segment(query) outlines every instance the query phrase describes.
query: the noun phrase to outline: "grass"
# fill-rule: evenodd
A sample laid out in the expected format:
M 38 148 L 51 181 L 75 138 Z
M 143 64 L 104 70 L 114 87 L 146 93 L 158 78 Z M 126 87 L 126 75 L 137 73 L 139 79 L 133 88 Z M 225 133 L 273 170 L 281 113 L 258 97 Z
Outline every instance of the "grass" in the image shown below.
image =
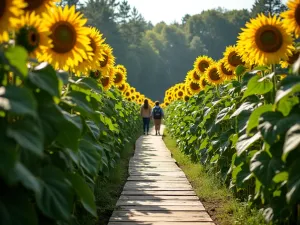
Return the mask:
M 193 163 L 188 156 L 187 156 L 177 148 L 176 140 L 172 139 L 165 129 L 163 138 L 166 145 L 171 152 L 174 158 L 177 162 L 180 167 L 184 172 L 192 185 L 197 195 L 216 224 L 221 225 L 231 225 L 235 224 L 240 225 L 262 225 L 266 224 L 261 214 L 256 209 L 252 209 L 245 203 L 239 202 L 226 187 L 214 174 L 210 174 L 205 170 L 201 164 L 197 163 Z
M 104 225 L 108 224 L 109 219 L 111 215 L 115 208 L 117 202 L 121 194 L 123 187 L 125 184 L 128 177 L 128 173 L 129 159 L 133 156 L 134 152 L 134 143 L 132 143 L 127 145 L 121 153 L 120 159 L 118 161 L 114 169 L 110 173 L 109 178 L 105 179 L 101 177 L 97 177 L 96 184 L 94 190 L 96 200 L 98 219 L 94 218 L 87 213 L 81 211 L 79 218 L 81 218 L 79 222 L 80 225 Z

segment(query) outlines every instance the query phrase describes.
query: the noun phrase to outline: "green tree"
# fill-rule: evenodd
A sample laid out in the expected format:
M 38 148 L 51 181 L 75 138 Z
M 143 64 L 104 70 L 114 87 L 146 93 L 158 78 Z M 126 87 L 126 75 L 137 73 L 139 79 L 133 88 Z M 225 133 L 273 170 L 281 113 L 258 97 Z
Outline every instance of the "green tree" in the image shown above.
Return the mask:
M 262 13 L 266 15 L 279 15 L 279 14 L 287 9 L 287 7 L 283 4 L 281 0 L 255 0 L 255 2 L 252 7 L 251 11 L 251 15 L 252 17 L 256 17 L 258 14 Z

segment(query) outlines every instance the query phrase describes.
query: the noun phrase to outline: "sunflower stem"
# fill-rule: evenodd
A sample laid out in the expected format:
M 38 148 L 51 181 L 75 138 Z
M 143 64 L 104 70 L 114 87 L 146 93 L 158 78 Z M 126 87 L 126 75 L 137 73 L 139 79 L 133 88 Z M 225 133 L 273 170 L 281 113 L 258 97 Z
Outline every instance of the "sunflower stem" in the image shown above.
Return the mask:
M 218 97 L 220 98 L 219 87 L 219 85 L 214 86 L 216 87 L 216 92 Z
M 272 98 L 274 104 L 275 101 L 275 98 L 277 89 L 277 85 L 276 74 L 276 68 L 275 64 L 272 64 L 272 73 L 274 73 L 273 78 L 272 76 L 273 86 L 273 94 Z

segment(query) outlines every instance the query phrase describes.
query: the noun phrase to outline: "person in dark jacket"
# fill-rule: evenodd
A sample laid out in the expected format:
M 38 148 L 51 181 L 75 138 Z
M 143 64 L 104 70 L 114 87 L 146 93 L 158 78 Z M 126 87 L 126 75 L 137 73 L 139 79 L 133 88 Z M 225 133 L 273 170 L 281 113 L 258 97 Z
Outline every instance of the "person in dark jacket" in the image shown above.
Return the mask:
M 153 107 L 151 114 L 151 116 L 154 120 L 155 129 L 156 135 L 160 135 L 160 131 L 161 121 L 164 116 L 164 114 L 163 109 L 158 105 L 160 104 L 159 101 L 156 101 L 155 103 L 155 107 Z

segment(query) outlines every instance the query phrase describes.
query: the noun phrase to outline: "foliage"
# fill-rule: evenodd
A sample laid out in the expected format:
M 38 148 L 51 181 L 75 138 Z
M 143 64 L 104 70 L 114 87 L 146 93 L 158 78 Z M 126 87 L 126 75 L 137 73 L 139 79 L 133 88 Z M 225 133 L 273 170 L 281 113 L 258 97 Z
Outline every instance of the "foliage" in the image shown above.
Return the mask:
M 271 69 L 266 67 L 245 73 L 240 81 L 232 81 L 222 86 L 214 88 L 208 86 L 197 95 L 190 98 L 187 102 L 179 101 L 172 103 L 167 109 L 167 125 L 171 133 L 184 153 L 188 155 L 196 162 L 200 162 L 219 175 L 226 184 L 233 190 L 237 197 L 247 201 L 251 204 L 261 208 L 266 220 L 276 223 L 296 224 L 297 219 L 297 204 L 299 204 L 299 162 L 300 158 L 299 151 L 300 147 L 299 126 L 300 111 L 299 96 L 300 78 L 292 73 L 278 83 L 279 77 L 276 73 L 266 74 Z
M 0 212 L 1 224 L 11 225 L 26 224 L 71 224 L 77 222 L 74 213 L 79 202 L 92 215 L 96 217 L 96 206 L 94 192 L 95 181 L 98 176 L 107 177 L 114 167 L 122 149 L 135 135 L 139 130 L 140 124 L 137 105 L 123 100 L 121 95 L 117 89 L 104 92 L 102 86 L 92 78 L 76 78 L 63 71 L 55 71 L 50 65 L 43 63 L 34 67 L 27 68 L 26 64 L 27 54 L 23 48 L 17 46 L 4 48 L 0 52 L 0 141 L 1 145 L 0 158 Z

